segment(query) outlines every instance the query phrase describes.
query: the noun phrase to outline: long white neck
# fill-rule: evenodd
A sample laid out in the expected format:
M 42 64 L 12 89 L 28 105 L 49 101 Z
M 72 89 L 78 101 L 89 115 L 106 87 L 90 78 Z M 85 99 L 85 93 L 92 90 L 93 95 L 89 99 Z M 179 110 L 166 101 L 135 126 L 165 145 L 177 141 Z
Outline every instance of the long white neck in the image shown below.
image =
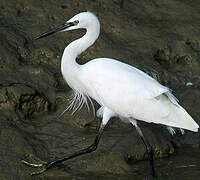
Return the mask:
M 96 22 L 96 23 L 86 28 L 86 34 L 82 37 L 81 38 L 74 41 L 68 45 L 65 49 L 62 57 L 61 66 L 61 71 L 63 76 L 70 86 L 71 86 L 71 82 L 78 80 L 78 78 L 77 73 L 81 65 L 79 65 L 76 61 L 77 56 L 79 55 L 94 43 L 98 37 L 100 32 L 100 27 L 99 22 Z

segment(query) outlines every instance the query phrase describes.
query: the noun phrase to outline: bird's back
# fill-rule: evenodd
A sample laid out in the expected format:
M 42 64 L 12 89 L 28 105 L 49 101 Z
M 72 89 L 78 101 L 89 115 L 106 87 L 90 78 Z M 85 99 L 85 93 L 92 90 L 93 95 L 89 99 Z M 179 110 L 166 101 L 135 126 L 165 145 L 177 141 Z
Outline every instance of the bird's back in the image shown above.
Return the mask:
M 105 58 L 98 58 L 88 62 L 82 66 L 81 71 L 81 76 L 83 83 L 87 82 L 86 84 L 89 89 L 95 94 L 96 93 L 101 96 L 102 99 L 113 98 L 119 99 L 119 94 L 125 94 L 125 99 L 129 99 L 132 98 L 137 99 L 137 97 L 149 99 L 153 98 L 169 90 L 168 88 L 160 84 L 154 79 L 145 73 L 138 69 L 134 67 L 113 59 Z M 117 95 L 117 97 L 114 96 Z

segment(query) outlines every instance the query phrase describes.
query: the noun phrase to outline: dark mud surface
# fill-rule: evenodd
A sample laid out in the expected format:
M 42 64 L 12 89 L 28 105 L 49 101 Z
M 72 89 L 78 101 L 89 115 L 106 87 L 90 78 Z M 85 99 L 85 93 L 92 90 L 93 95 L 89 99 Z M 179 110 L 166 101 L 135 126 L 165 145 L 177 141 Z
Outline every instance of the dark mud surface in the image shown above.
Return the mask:
M 59 116 L 67 106 L 71 91 L 61 76 L 60 67 L 60 61 L 64 47 L 68 45 L 71 41 L 83 35 L 84 31 L 79 31 L 55 34 L 54 36 L 34 42 L 33 38 L 43 32 L 62 23 L 79 12 L 87 10 L 93 12 L 98 16 L 101 23 L 101 35 L 96 43 L 78 58 L 79 63 L 84 63 L 96 57 L 111 57 L 133 65 L 143 70 L 152 76 L 156 77 L 161 83 L 173 89 L 181 104 L 194 118 L 199 125 L 200 123 L 200 36 L 200 5 L 199 0 L 171 0 L 167 1 L 159 0 L 143 0 L 139 1 L 133 0 L 115 0 L 109 1 L 101 0 L 76 0 L 70 1 L 62 0 L 56 1 L 32 0 L 28 1 L 24 0 L 0 0 L 0 7 L 0 146 L 0 180 L 49 179 L 149 179 L 149 164 L 144 146 L 134 128 L 121 122 L 116 118 L 111 120 L 105 130 L 97 151 L 61 164 L 40 175 L 32 177 L 28 174 L 38 169 L 30 168 L 21 163 L 21 158 L 33 162 L 40 160 L 47 161 L 72 153 L 92 143 L 100 123 L 100 119 L 94 118 L 92 113 L 88 113 L 86 107 L 72 116 L 69 111 L 59 118 Z M 158 179 L 170 179 L 195 180 L 200 178 L 200 133 L 186 132 L 184 136 L 178 134 L 172 138 L 164 126 L 141 123 L 141 127 L 152 145 L 155 153 L 155 163 Z

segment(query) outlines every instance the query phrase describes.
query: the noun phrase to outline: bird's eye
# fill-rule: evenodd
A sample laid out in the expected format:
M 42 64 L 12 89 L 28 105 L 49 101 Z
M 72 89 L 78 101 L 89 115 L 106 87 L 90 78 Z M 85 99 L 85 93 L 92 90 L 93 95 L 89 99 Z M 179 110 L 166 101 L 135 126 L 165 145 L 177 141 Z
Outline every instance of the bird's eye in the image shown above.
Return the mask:
M 72 23 L 75 25 L 76 25 L 80 22 L 77 20 Z

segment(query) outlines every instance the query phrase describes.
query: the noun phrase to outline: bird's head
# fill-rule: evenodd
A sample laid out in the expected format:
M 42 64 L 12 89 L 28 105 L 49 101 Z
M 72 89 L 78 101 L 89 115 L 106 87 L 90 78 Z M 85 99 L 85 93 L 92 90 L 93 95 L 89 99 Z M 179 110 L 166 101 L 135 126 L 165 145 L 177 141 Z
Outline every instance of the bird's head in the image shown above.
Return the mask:
M 66 31 L 77 29 L 87 29 L 91 27 L 98 27 L 99 30 L 100 26 L 99 22 L 97 18 L 93 13 L 89 12 L 83 12 L 76 15 L 67 21 L 63 24 L 51 30 L 44 33 L 43 33 L 35 38 L 36 40 L 41 38 L 46 37 L 57 32 L 61 32 Z

